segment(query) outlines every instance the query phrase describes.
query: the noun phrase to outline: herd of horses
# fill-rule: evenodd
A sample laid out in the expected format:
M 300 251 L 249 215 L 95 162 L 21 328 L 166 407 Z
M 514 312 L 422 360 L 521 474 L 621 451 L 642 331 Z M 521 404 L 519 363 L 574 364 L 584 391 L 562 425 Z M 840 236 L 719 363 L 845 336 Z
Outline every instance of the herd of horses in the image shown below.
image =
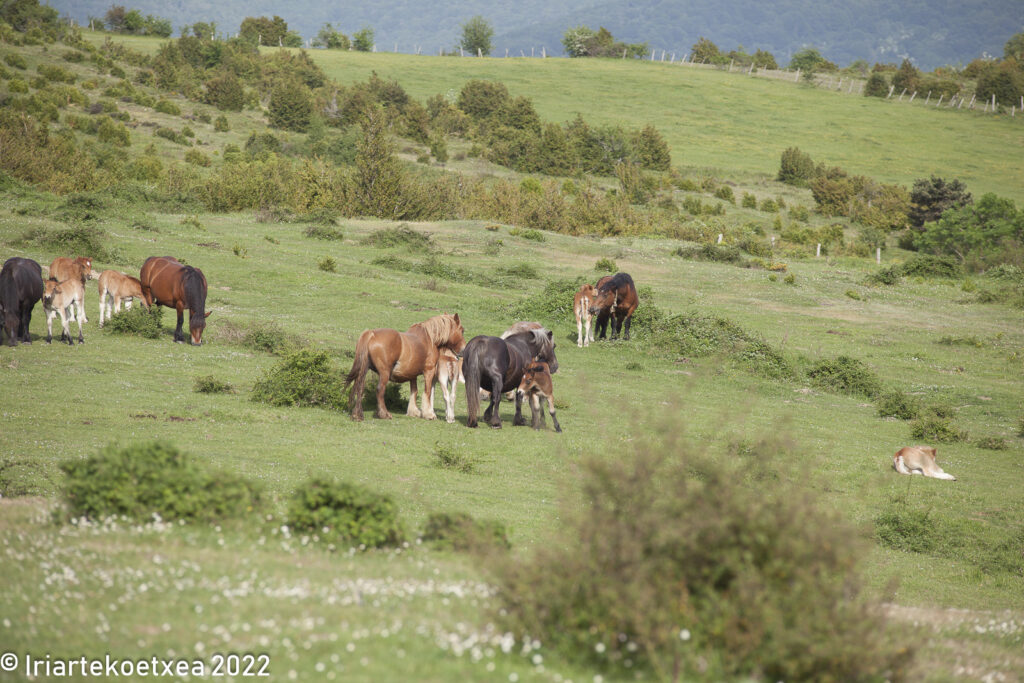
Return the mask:
M 498 411 L 504 394 L 515 401 L 514 425 L 523 425 L 522 400 L 529 401 L 535 430 L 545 423 L 540 401 L 545 401 L 556 431 L 562 431 L 556 417 L 552 377 L 558 369 L 553 332 L 537 322 L 518 322 L 499 337 L 480 335 L 467 341 L 459 314 L 442 314 L 411 326 L 406 332 L 383 328 L 364 331 L 358 339 L 352 368 L 345 378 L 345 387 L 351 386 L 351 418 L 363 420 L 362 400 L 368 371 L 378 374 L 376 418 L 392 417 L 385 404 L 385 390 L 389 382 L 410 382 L 410 396 L 407 415 L 434 420 L 433 395 L 435 382 L 441 382 L 448 422 L 453 422 L 456 387 L 459 382 L 466 384 L 467 427 L 476 428 L 482 398 L 489 402 L 482 419 L 496 429 L 503 425 Z M 0 268 L 0 342 L 6 333 L 7 344 L 30 343 L 29 326 L 34 305 L 41 300 L 47 317 L 47 344 L 52 341 L 52 320 L 59 315 L 63 330 L 61 340 L 73 345 L 69 322 L 78 322 L 78 342 L 83 343 L 82 325 L 87 321 L 84 304 L 86 281 L 99 279 L 100 327 L 124 302 L 127 309 L 136 297 L 147 309 L 155 304 L 175 308 L 178 318 L 173 340 L 184 343 L 183 325 L 184 309 L 189 309 L 190 342 L 199 346 L 209 313 L 205 308 L 208 284 L 201 270 L 166 256 L 146 258 L 137 278 L 110 269 L 95 276 L 90 257 L 55 258 L 44 281 L 40 264 L 29 258 L 11 257 Z M 573 306 L 578 328 L 577 346 L 584 347 L 594 340 L 594 330 L 604 339 L 610 322 L 613 340 L 621 334 L 628 340 L 632 316 L 639 302 L 634 282 L 628 273 L 619 273 L 601 278 L 595 285 L 585 284 L 576 293 Z M 425 383 L 421 399 L 417 387 L 421 374 Z
M 96 275 L 90 257 L 58 257 L 50 265 L 47 278 L 44 282 L 40 263 L 28 258 L 14 257 L 5 260 L 0 273 L 0 342 L 6 333 L 8 346 L 31 342 L 29 327 L 35 304 L 41 301 L 47 318 L 47 344 L 52 342 L 52 324 L 55 317 L 60 317 L 62 326 L 61 340 L 73 345 L 69 322 L 75 321 L 78 325 L 78 343 L 84 343 L 82 325 L 88 322 L 84 307 L 85 287 L 88 280 L 98 279 L 100 306 L 100 326 L 121 308 L 122 301 L 130 309 L 132 300 L 139 299 L 147 309 L 155 304 L 174 308 L 178 314 L 174 338 L 175 342 L 184 342 L 183 325 L 184 309 L 190 310 L 189 328 L 192 345 L 199 345 L 209 312 L 204 310 L 208 283 L 199 268 L 183 264 L 173 257 L 149 257 L 144 263 L 137 278 L 110 269 Z

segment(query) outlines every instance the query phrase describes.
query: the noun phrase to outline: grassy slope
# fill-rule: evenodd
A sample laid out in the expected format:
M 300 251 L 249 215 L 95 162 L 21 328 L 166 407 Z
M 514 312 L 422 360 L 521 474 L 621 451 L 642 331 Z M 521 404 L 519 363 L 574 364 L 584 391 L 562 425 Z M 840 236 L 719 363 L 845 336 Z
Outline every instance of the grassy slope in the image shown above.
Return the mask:
M 904 495 L 952 515 L 1008 526 L 1019 522 L 1024 501 L 1020 487 L 1022 443 L 1014 435 L 1023 407 L 1020 394 L 1024 332 L 1020 310 L 972 303 L 956 284 L 914 282 L 880 290 L 860 285 L 871 264 L 855 260 L 791 262 L 797 286 L 768 281 L 764 272 L 681 260 L 669 254 L 677 243 L 665 240 L 590 240 L 551 235 L 543 245 L 506 235 L 502 257 L 483 254 L 491 234 L 472 222 L 415 226 L 432 232 L 447 260 L 478 271 L 511 261 L 533 262 L 546 275 L 593 277 L 592 262 L 606 255 L 654 290 L 657 304 L 671 311 L 694 310 L 731 317 L 792 353 L 816 359 L 846 353 L 862 358 L 892 386 L 952 403 L 972 435 L 1007 437 L 1012 449 L 995 453 L 964 444 L 939 447 L 942 465 L 959 477 L 957 484 L 897 477 L 888 468 L 892 451 L 910 441 L 906 423 L 879 419 L 866 401 L 813 391 L 805 384 L 762 381 L 709 360 L 678 362 L 649 354 L 642 343 L 577 350 L 571 320 L 546 320 L 558 333 L 560 418 L 565 435 L 507 427 L 500 432 L 405 418 L 354 424 L 346 417 L 317 410 L 271 409 L 246 400 L 251 385 L 276 359 L 226 343 L 221 321 L 271 320 L 331 351 L 341 367 L 362 328 L 373 326 L 403 327 L 441 311 L 459 311 L 470 335 L 500 332 L 509 322 L 498 307 L 540 290 L 541 280 L 525 282 L 521 291 L 497 291 L 457 282 L 426 290 L 423 278 L 367 265 L 380 251 L 359 243 L 379 222 L 346 221 L 342 243 L 309 241 L 291 224 L 257 224 L 251 215 L 201 216 L 202 230 L 181 225 L 179 215 L 151 219 L 158 232 L 134 228 L 127 217 L 104 222 L 124 256 L 115 266 L 130 272 L 148 255 L 171 252 L 203 268 L 211 283 L 209 343 L 200 348 L 111 336 L 96 329 L 96 288 L 90 283 L 85 346 L 0 348 L 0 454 L 29 466 L 30 477 L 52 496 L 59 481 L 55 463 L 116 441 L 162 438 L 267 484 L 276 516 L 283 497 L 310 473 L 328 473 L 392 493 L 412 529 L 431 511 L 457 509 L 506 521 L 520 550 L 541 543 L 558 518 L 558 499 L 580 457 L 596 450 L 616 452 L 634 429 L 666 414 L 686 425 L 691 436 L 717 445 L 774 430 L 793 435 L 812 486 L 864 529 L 893 496 Z M 414 670 L 418 677 L 450 680 L 482 676 L 489 657 L 477 663 L 445 653 L 435 642 L 436 632 L 484 628 L 489 600 L 429 589 L 413 599 L 363 599 L 339 580 L 389 578 L 415 584 L 436 575 L 475 582 L 485 576 L 458 558 L 420 551 L 341 559 L 280 540 L 270 529 L 206 533 L 195 529 L 64 533 L 40 522 L 37 505 L 5 502 L 0 510 L 0 568 L 17 589 L 0 593 L 0 612 L 11 616 L 15 649 L 63 648 L 101 654 L 114 642 L 139 644 L 120 656 L 176 651 L 266 649 L 274 656 L 276 674 L 295 668 L 303 680 L 314 675 L 317 661 L 347 677 L 376 681 Z M 968 563 L 875 549 L 864 566 L 880 590 L 894 574 L 903 581 L 892 597 L 902 605 L 1024 610 L 1021 579 L 985 576 Z M 371 67 L 408 65 L 397 79 L 417 96 L 461 86 L 472 68 L 507 68 L 512 91 L 531 95 L 546 118 L 573 104 L 554 95 L 556 72 L 548 72 L 544 97 L 516 84 L 538 69 L 621 69 L 627 64 L 434 59 L 347 54 L 335 55 L 347 78 L 362 79 Z M 1020 635 L 964 636 L 954 629 L 949 635 L 986 667 L 1011 671 Z M 37 225 L 57 226 L 29 200 L 0 197 L 0 244 Z M 471 475 L 433 467 L 434 444 L 454 444 L 479 462 Z M 552 671 L 582 677 L 548 660 L 549 672 L 539 674 L 524 657 L 498 658 L 497 670 L 549 681 Z M 192 393 L 192 379 L 208 373 L 236 384 L 238 395 L 210 396 Z M 787 93 L 887 111 L 915 111 L 772 83 Z M 730 173 L 771 172 L 779 150 L 770 149 L 762 166 L 726 166 Z M 983 348 L 938 345 L 947 336 L 978 336 Z M 675 73 L 660 65 L 631 65 L 632 78 Z M 326 253 L 338 260 L 337 274 L 321 273 L 314 264 Z M 46 264 L 58 253 L 4 249 L 2 256 L 24 253 Z M 243 115 L 232 119 L 232 140 L 254 123 Z M 458 75 L 416 73 L 421 66 L 449 65 Z M 112 629 L 93 634 L 95 613 L 103 612 Z M 947 676 L 955 656 L 937 646 L 946 667 L 931 673 Z M 135 129 L 133 151 L 148 143 L 148 133 Z M 602 116 L 599 101 L 586 104 L 588 120 Z M 963 115 L 964 125 L 1007 125 Z M 56 577 L 67 565 L 82 585 Z M 31 332 L 46 334 L 38 307 Z M 170 600 L 175 606 L 158 619 L 151 612 Z M 232 254 L 234 244 L 247 249 L 248 259 Z M 624 353 L 643 369 L 625 369 Z M 867 297 L 865 302 L 846 297 L 848 289 Z M 214 135 L 196 123 L 201 139 Z M 227 598 L 225 588 L 245 589 Z

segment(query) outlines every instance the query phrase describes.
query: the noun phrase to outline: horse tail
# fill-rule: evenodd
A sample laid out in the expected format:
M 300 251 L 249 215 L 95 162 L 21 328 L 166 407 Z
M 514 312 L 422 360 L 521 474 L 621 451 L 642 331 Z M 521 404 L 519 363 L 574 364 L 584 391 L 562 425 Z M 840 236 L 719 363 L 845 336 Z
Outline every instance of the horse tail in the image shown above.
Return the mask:
M 349 400 L 351 413 L 354 418 L 361 419 L 362 415 L 362 399 L 364 391 L 366 375 L 370 366 L 369 353 L 370 340 L 373 334 L 371 330 L 366 330 L 360 336 L 357 342 L 353 365 L 344 382 L 345 388 L 352 383 L 352 389 Z
M 468 346 L 463 352 L 462 372 L 465 382 L 467 402 L 467 426 L 475 427 L 480 405 L 480 364 L 476 346 Z

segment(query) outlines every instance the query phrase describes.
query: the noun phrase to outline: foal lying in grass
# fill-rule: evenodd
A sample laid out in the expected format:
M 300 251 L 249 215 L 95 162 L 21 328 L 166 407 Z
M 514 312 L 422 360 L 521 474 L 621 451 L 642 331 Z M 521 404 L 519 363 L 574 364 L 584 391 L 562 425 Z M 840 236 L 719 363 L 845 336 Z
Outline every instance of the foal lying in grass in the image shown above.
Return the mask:
M 519 393 L 529 399 L 532 413 L 532 426 L 535 430 L 539 430 L 545 421 L 540 405 L 540 398 L 546 399 L 550 415 L 556 432 L 562 431 L 557 419 L 554 405 L 552 380 L 548 364 L 543 362 L 533 362 L 525 371 L 518 389 Z

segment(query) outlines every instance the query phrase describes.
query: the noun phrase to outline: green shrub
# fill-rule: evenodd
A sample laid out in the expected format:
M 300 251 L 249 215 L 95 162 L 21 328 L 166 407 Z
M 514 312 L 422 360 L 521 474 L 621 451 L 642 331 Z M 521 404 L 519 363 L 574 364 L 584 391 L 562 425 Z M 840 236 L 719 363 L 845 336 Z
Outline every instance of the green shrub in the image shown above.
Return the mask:
M 97 131 L 97 137 L 101 142 L 105 142 L 124 147 L 130 146 L 131 143 L 129 130 L 123 125 L 115 122 L 110 118 L 105 116 L 100 119 Z
M 898 267 L 901 275 L 908 277 L 928 277 L 959 278 L 964 274 L 961 264 L 954 256 L 938 256 L 926 254 L 916 254 Z
M 187 137 L 178 132 L 166 127 L 159 127 L 154 131 L 154 135 L 158 136 L 184 146 L 191 146 L 191 143 Z
M 66 461 L 60 466 L 67 476 L 64 498 L 71 518 L 84 517 L 99 519 L 111 516 L 126 516 L 139 521 L 151 521 L 156 515 L 165 520 L 190 520 L 213 521 L 245 516 L 260 504 L 260 490 L 256 485 L 234 474 L 210 470 L 193 457 L 164 442 L 150 442 L 119 449 L 112 445 L 87 458 Z
M 810 156 L 796 147 L 789 147 L 782 153 L 780 167 L 777 180 L 786 183 L 799 186 L 806 186 L 808 182 L 818 175 L 817 167 Z
M 864 281 L 868 284 L 873 284 L 890 286 L 898 284 L 900 280 L 900 270 L 899 266 L 887 266 L 879 269 L 866 276 Z
M 468 473 L 472 472 L 475 466 L 475 462 L 472 457 L 453 446 L 437 443 L 434 450 L 435 465 L 443 469 L 453 469 L 464 473 Z
M 776 201 L 770 198 L 765 198 L 761 203 L 759 208 L 763 212 L 772 213 L 776 213 L 780 210 Z
M 336 228 L 327 225 L 311 224 L 304 229 L 304 235 L 309 238 L 331 241 L 335 241 L 343 239 L 344 235 L 341 231 Z M 335 262 L 330 269 L 325 268 L 321 266 L 321 270 L 326 270 L 333 273 L 336 266 Z
M 726 201 L 731 204 L 735 204 L 735 198 L 733 190 L 729 185 L 723 185 L 714 192 L 715 197 Z
M 615 261 L 610 258 L 604 257 L 597 260 L 595 264 L 594 270 L 598 272 L 609 273 L 615 274 L 614 273 L 618 272 L 618 267 Z
M 871 398 L 876 397 L 881 389 L 881 383 L 876 374 L 869 369 L 863 362 L 848 356 L 842 355 L 834 359 L 821 361 L 814 365 L 808 372 L 808 376 L 812 383 L 823 389 L 849 395 L 859 395 Z
M 269 123 L 272 127 L 297 132 L 305 132 L 309 128 L 313 113 L 313 105 L 309 90 L 303 83 L 295 80 L 289 80 L 278 85 L 272 92 L 268 110 Z
M 343 382 L 343 373 L 334 367 L 326 353 L 309 349 L 303 349 L 288 355 L 254 384 L 251 399 L 275 406 L 311 406 L 345 411 L 347 404 Z
M 529 229 L 509 228 L 509 235 L 512 236 L 520 237 L 527 240 L 539 242 L 546 242 L 546 238 L 543 233 L 535 229 Z
M 154 305 L 147 310 L 140 305 L 113 314 L 111 318 L 105 323 L 104 329 L 112 333 L 154 339 L 159 338 L 162 334 L 161 322 L 164 311 L 160 306 Z
M 56 83 L 64 83 L 73 84 L 77 80 L 75 74 L 59 65 L 42 63 L 37 68 L 37 72 L 47 80 Z
M 903 505 L 892 505 L 881 514 L 874 521 L 876 539 L 884 546 L 905 552 L 928 554 L 934 551 L 941 541 L 934 520 L 930 519 L 931 510 L 910 509 Z
M 88 254 L 97 261 L 112 261 L 115 254 L 105 246 L 109 236 L 106 232 L 93 226 L 79 225 L 71 228 L 52 230 L 38 228 L 28 231 L 15 241 L 14 245 L 29 245 L 41 247 L 53 252 L 73 254 Z
M 865 86 L 864 92 L 864 96 L 885 98 L 888 95 L 890 88 L 889 84 L 884 75 L 878 72 L 873 72 L 869 78 Z
M 210 104 L 223 111 L 241 111 L 245 104 L 245 94 L 243 84 L 232 71 L 228 70 L 204 83 L 206 90 L 203 100 L 206 104 Z
M 809 221 L 810 215 L 808 209 L 801 205 L 800 205 L 789 208 L 789 215 L 791 219 L 805 223 Z
M 504 524 L 496 520 L 475 520 L 469 514 L 461 512 L 450 513 L 430 513 L 422 531 L 422 539 L 437 548 L 459 551 L 488 551 L 496 548 L 507 549 L 511 547 Z
M 796 283 L 796 279 L 795 274 L 789 273 L 783 278 L 784 284 L 795 285 Z
M 968 437 L 967 432 L 956 426 L 950 418 L 933 415 L 927 415 L 911 421 L 911 436 L 916 439 L 927 441 L 943 443 L 954 443 L 966 441 Z
M 1009 446 L 1003 437 L 989 436 L 980 438 L 976 443 L 977 447 L 989 450 L 1006 450 Z
M 335 259 L 329 256 L 325 256 L 320 258 L 317 263 L 319 270 L 332 273 L 336 272 L 337 263 Z
M 405 224 L 401 224 L 395 227 L 377 230 L 361 240 L 361 244 L 383 248 L 391 248 L 400 247 L 415 253 L 424 253 L 432 251 L 435 245 L 430 234 L 418 231 Z
M 181 108 L 176 104 L 170 101 L 161 98 L 153 107 L 155 111 L 166 114 L 176 116 L 181 116 Z
M 742 199 L 741 203 L 742 207 L 752 209 L 757 209 L 757 199 L 755 195 L 748 193 L 744 193 Z
M 293 344 L 281 326 L 272 321 L 254 321 L 247 327 L 241 341 L 244 346 L 251 349 L 279 355 L 288 349 Z
M 298 220 L 305 223 L 309 223 L 331 227 L 338 225 L 339 211 L 333 207 L 319 207 L 310 210 L 300 216 Z
M 391 498 L 354 484 L 316 478 L 297 488 L 289 502 L 288 511 L 288 524 L 293 530 L 316 535 L 322 540 L 336 544 L 345 544 L 352 547 L 369 548 L 400 545 L 404 538 L 404 531 L 399 521 L 397 507 Z
M 187 150 L 184 156 L 184 159 L 187 163 L 202 167 L 209 167 L 212 162 L 209 156 L 197 149 L 193 148 Z
M 195 136 L 194 130 L 190 126 L 186 125 L 182 127 L 181 135 L 187 138 L 194 138 Z
M 22 70 L 27 69 L 27 63 L 25 59 L 22 55 L 13 52 L 9 52 L 4 57 L 4 62 L 11 67 Z
M 729 245 L 704 244 L 699 246 L 677 247 L 673 254 L 686 259 L 726 263 L 740 263 L 745 260 L 738 247 Z
M 878 397 L 877 408 L 879 417 L 895 417 L 902 420 L 910 420 L 919 416 L 921 409 L 920 402 L 916 399 L 897 389 L 885 392 Z
M 861 553 L 856 533 L 803 490 L 778 479 L 770 487 L 749 485 L 742 471 L 748 458 L 713 458 L 671 433 L 652 443 L 638 443 L 613 458 L 589 458 L 582 463 L 581 499 L 565 517 L 556 537 L 515 562 L 501 562 L 496 570 L 502 614 L 514 632 L 540 639 L 547 650 L 618 679 L 737 680 L 864 680 L 904 678 L 910 657 L 905 641 L 895 642 L 886 631 L 884 619 L 855 569 Z M 757 460 L 765 463 L 784 449 L 785 445 L 758 447 Z
M 230 383 L 218 379 L 211 375 L 196 377 L 194 381 L 194 391 L 197 393 L 234 393 L 234 389 Z
M 22 79 L 15 77 L 8 81 L 7 87 L 9 92 L 13 94 L 25 94 L 29 92 L 28 84 Z
M 215 132 L 227 132 L 230 130 L 228 120 L 223 114 L 218 116 L 214 123 L 214 128 Z

